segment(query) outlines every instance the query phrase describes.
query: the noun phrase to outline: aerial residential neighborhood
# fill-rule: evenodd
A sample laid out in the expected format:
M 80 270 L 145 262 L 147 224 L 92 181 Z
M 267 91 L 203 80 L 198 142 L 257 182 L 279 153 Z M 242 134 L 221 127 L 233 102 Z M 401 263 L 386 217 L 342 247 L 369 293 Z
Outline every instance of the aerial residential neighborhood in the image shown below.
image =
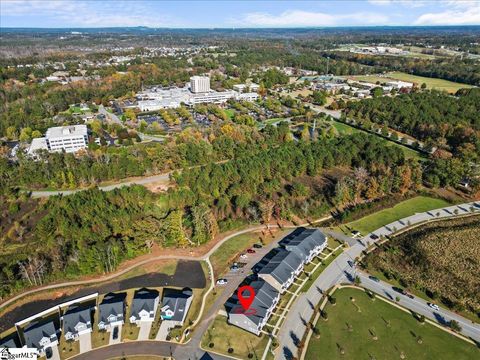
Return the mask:
M 480 1 L 315 0 L 311 1 L 161 1 L 1 0 L 0 13 L 0 359 L 111 360 L 237 360 L 399 359 L 472 360 L 480 357 Z

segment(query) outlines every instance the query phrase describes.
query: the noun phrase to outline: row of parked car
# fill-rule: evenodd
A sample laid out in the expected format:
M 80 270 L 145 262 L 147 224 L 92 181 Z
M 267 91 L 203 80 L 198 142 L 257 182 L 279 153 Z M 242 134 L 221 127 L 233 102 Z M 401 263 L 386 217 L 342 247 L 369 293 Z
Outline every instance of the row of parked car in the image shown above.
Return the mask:
M 252 248 L 247 249 L 245 253 L 240 254 L 239 257 L 242 261 L 248 259 L 248 254 L 252 254 L 257 253 L 255 249 L 259 249 L 263 247 L 263 245 L 258 243 L 257 243 L 252 246 Z M 230 267 L 230 271 L 235 272 L 236 272 L 245 265 L 245 263 L 239 262 L 234 262 Z M 221 278 L 217 280 L 216 284 L 219 285 L 226 285 L 228 282 L 228 280 L 224 278 Z

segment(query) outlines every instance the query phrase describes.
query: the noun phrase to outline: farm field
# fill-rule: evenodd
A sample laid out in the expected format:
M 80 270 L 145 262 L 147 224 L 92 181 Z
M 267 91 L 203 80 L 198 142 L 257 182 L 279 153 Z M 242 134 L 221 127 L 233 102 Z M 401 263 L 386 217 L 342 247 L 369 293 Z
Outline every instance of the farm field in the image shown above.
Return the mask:
M 313 336 L 309 342 L 305 360 L 319 360 L 318 354 L 322 354 L 322 358 L 329 359 L 405 359 L 468 360 L 478 357 L 480 350 L 474 346 L 429 324 L 421 325 L 412 315 L 378 299 L 372 301 L 361 289 L 339 289 L 334 295 L 337 301 L 335 306 L 327 305 L 328 321 L 320 319 L 316 325 L 320 332 L 320 339 Z
M 379 272 L 388 279 L 395 279 L 401 286 L 411 288 L 422 293 L 425 297 L 440 301 L 446 306 L 456 311 L 466 311 L 470 313 L 470 318 L 479 322 L 478 316 L 474 314 L 480 314 L 480 281 L 478 277 L 480 270 L 480 248 L 478 244 L 478 235 L 480 231 L 480 216 L 476 216 L 463 219 L 456 219 L 427 225 L 396 237 L 377 250 L 373 252 L 364 259 L 368 270 Z
M 412 82 L 416 83 L 419 87 L 422 83 L 426 84 L 428 89 L 432 89 L 443 90 L 451 93 L 455 93 L 458 89 L 465 88 L 471 88 L 474 86 L 467 84 L 463 84 L 442 79 L 425 77 L 413 75 L 401 72 L 391 72 L 383 75 L 350 76 L 347 78 L 353 79 L 375 83 L 378 81 L 383 82 L 394 80 L 398 80 Z
M 345 227 L 359 231 L 365 235 L 383 226 L 392 222 L 414 214 L 416 213 L 423 212 L 450 205 L 448 202 L 442 199 L 433 198 L 425 196 L 419 196 L 403 201 L 391 208 L 388 208 L 349 223 L 342 227 L 342 229 Z

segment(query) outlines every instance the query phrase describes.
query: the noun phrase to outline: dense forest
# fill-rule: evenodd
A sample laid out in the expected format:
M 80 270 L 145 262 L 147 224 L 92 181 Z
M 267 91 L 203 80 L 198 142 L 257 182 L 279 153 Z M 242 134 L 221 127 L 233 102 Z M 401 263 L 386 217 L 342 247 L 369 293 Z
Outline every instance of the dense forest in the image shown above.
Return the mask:
M 357 102 L 348 102 L 345 113 L 348 117 L 356 119 L 366 128 L 374 126 L 387 126 L 396 130 L 410 135 L 419 140 L 425 141 L 429 145 L 438 149 L 433 156 L 430 165 L 424 169 L 424 180 L 433 186 L 456 186 L 462 178 L 469 177 L 473 178 L 477 170 L 475 165 L 480 159 L 480 96 L 480 89 L 460 89 L 455 96 L 435 91 L 426 91 L 399 95 L 395 97 L 385 97 L 368 99 Z
M 424 141 L 429 140 L 436 146 L 451 151 L 459 155 L 463 153 L 471 153 L 472 156 L 480 153 L 480 116 L 480 89 L 460 89 L 455 96 L 435 91 L 404 94 L 394 97 L 382 97 L 369 99 L 358 102 L 347 102 L 346 115 L 364 122 L 371 122 L 381 125 L 385 125 Z

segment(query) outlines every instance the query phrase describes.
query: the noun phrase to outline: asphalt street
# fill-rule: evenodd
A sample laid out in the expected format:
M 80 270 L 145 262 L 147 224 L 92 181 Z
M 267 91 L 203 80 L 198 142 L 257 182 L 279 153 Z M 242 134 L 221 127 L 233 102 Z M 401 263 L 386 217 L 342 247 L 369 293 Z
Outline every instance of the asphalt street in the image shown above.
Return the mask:
M 369 278 L 368 274 L 363 272 L 357 271 L 357 275 L 361 278 L 361 286 L 393 301 L 395 301 L 397 295 L 400 299 L 398 304 L 443 325 L 448 325 L 451 320 L 456 320 L 460 325 L 462 329 L 461 333 L 466 336 L 480 343 L 480 325 L 473 322 L 453 312 L 440 307 L 438 311 L 433 309 L 427 305 L 427 301 L 421 298 L 417 297 L 410 298 L 397 292 L 392 289 L 392 285 L 382 281 L 377 282 Z

